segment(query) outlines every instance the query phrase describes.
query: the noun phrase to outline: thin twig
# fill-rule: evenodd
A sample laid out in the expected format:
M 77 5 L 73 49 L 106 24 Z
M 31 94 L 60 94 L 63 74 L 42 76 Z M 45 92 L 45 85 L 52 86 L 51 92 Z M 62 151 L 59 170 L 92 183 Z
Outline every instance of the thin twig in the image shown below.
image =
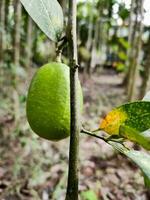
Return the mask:
M 81 133 L 87 134 L 88 135 L 102 140 L 109 144 L 110 140 L 111 142 L 115 142 L 118 143 L 123 144 L 124 138 L 120 137 L 116 137 L 118 138 L 114 137 L 117 135 L 108 136 L 110 137 L 105 137 L 99 136 L 93 133 L 93 130 L 92 132 L 84 129 L 85 128 L 82 128 Z
M 104 141 L 107 142 L 107 139 L 103 137 L 99 136 L 95 134 L 93 134 L 93 132 L 88 131 L 84 129 L 83 130 L 82 128 L 81 133 L 84 133 L 90 136 L 95 137 Z

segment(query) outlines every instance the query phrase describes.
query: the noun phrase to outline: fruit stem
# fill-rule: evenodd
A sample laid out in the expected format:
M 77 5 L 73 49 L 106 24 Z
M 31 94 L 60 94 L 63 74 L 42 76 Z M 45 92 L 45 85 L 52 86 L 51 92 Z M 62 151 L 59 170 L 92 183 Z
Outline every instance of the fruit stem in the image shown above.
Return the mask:
M 66 32 L 69 46 L 70 64 L 70 103 L 71 117 L 70 132 L 71 130 L 70 137 L 70 141 L 69 158 L 69 162 L 68 181 L 66 197 L 66 200 L 78 200 L 78 165 L 79 147 L 79 143 L 80 123 L 80 114 L 79 109 L 77 103 L 77 87 L 78 75 L 78 71 L 77 44 L 76 21 L 76 11 L 77 7 L 76 0 L 68 0 L 69 7 L 68 10 L 69 14 L 68 19 L 68 24 Z

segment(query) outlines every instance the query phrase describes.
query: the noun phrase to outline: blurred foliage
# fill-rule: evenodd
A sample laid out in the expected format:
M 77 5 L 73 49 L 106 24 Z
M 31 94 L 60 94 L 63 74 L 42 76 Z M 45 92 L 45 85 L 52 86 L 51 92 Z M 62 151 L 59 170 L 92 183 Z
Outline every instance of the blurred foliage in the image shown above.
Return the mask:
M 94 59 L 92 54 L 93 50 L 97 52 L 97 59 L 101 60 L 101 65 L 106 66 L 120 72 L 126 71 L 127 51 L 129 47 L 128 41 L 129 21 L 129 17 L 130 9 L 126 5 L 125 1 L 109 0 L 96 0 L 92 1 L 79 1 L 77 7 L 77 30 L 78 32 L 79 46 L 83 47 L 79 49 L 80 61 L 84 68 L 88 68 L 87 59 L 89 63 Z M 39 29 L 35 23 L 33 23 L 32 40 L 32 53 L 31 58 L 32 62 L 32 66 L 40 66 L 49 61 L 50 60 L 54 60 L 55 54 L 54 50 L 55 46 L 54 42 L 50 42 L 43 32 Z M 4 59 L 4 63 L 3 67 L 11 68 L 13 60 L 13 43 L 14 21 L 13 4 L 11 3 L 8 7 L 7 21 L 6 28 L 6 32 L 5 36 L 6 46 Z M 20 34 L 21 34 L 21 55 L 26 55 L 26 49 L 28 22 L 28 14 L 22 6 L 22 18 Z M 22 67 L 26 66 L 26 56 L 20 56 L 20 64 Z M 63 52 L 63 60 L 67 60 L 67 49 L 65 48 Z M 93 64 L 94 69 L 97 65 L 96 60 Z M 64 9 L 64 13 L 66 13 L 65 8 Z
M 81 194 L 81 198 L 84 200 L 98 200 L 97 195 L 93 192 L 95 191 L 89 190 L 87 191 L 83 191 Z

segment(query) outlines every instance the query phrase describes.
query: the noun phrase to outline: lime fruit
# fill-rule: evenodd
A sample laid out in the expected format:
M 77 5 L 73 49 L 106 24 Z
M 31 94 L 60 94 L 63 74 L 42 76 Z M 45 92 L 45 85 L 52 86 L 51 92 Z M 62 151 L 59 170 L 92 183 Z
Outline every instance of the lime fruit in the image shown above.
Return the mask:
M 26 108 L 27 116 L 28 121 L 33 131 L 41 137 L 49 140 L 56 141 L 66 138 L 70 135 L 70 88 L 69 67 L 66 65 L 61 63 L 53 62 L 48 64 L 47 64 L 38 69 L 31 82 L 28 93 L 27 100 Z M 78 79 L 77 102 L 80 111 L 82 110 L 83 100 L 82 92 L 79 80 Z

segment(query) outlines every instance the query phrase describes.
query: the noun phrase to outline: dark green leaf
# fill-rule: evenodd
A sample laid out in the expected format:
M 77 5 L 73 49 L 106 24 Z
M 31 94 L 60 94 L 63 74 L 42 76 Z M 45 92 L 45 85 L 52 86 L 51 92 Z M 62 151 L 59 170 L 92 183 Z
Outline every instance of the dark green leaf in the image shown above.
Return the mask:
M 122 5 L 120 5 L 119 14 L 120 17 L 124 20 L 129 17 L 129 13 L 130 13 L 128 9 L 126 9 L 124 4 Z
M 46 35 L 52 40 L 56 42 L 60 39 L 63 29 L 63 13 L 61 8 L 57 0 L 20 0 L 23 5 L 29 14 L 35 22 Z

